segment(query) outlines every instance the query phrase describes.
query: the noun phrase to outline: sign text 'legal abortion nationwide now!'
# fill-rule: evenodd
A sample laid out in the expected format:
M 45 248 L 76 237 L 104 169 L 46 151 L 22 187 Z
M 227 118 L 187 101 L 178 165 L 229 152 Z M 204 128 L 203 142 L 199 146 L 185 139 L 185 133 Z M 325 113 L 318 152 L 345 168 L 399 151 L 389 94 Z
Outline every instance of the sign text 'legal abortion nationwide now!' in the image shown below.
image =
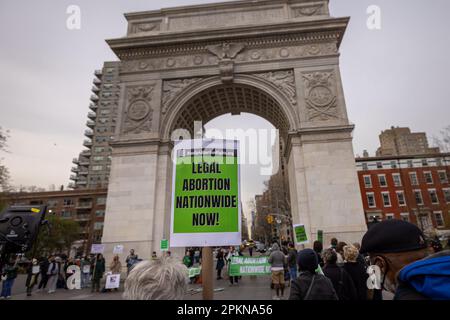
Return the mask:
M 174 159 L 171 232 L 170 247 L 176 247 L 199 246 L 197 247 L 239 245 L 241 241 L 241 213 L 239 167 L 239 141 L 219 140 L 185 140 L 178 143 L 174 149 L 173 159 Z

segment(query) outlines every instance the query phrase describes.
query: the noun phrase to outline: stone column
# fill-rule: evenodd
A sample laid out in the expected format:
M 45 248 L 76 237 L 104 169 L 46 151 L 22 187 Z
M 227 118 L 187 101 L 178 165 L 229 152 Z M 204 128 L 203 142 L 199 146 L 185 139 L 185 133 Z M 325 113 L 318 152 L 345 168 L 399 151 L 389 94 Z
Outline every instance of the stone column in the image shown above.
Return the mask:
M 327 246 L 333 236 L 340 240 L 348 243 L 360 242 L 366 230 L 366 226 L 354 159 L 351 136 L 352 126 L 347 127 L 307 130 L 302 130 L 290 137 L 289 151 L 289 164 L 288 162 L 292 213 L 294 224 L 305 224 L 308 235 L 311 240 L 310 246 L 317 238 L 317 230 L 324 230 L 324 242 Z

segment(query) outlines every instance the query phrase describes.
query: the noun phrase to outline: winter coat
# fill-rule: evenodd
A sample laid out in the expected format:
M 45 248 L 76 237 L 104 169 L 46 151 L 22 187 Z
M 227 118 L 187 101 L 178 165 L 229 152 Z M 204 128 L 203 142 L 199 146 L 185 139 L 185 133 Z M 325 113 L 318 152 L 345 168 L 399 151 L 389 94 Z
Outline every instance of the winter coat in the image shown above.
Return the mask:
M 105 271 L 105 260 L 103 259 L 99 259 L 101 260 L 96 260 L 91 268 L 91 270 L 92 276 L 94 280 L 100 279 L 102 278 Z
M 57 262 L 52 262 L 51 264 L 50 262 L 47 271 L 47 275 L 50 276 L 58 275 L 60 271 L 59 268 L 59 266 Z
M 291 287 L 289 299 L 290 300 L 338 300 L 338 297 L 334 289 L 332 282 L 326 277 L 322 275 L 318 274 L 313 274 L 309 271 L 305 271 L 300 273 L 297 279 L 293 280 L 291 283 Z M 306 296 L 310 288 L 311 288 L 308 298 Z M 314 276 L 314 282 L 311 287 L 311 285 Z
M 5 275 L 7 280 L 9 280 L 17 278 L 18 269 L 17 264 L 13 264 L 15 265 L 6 265 L 3 270 L 2 275 Z
M 120 274 L 122 271 L 122 266 L 120 261 L 112 261 L 110 265 L 110 271 L 114 274 Z
M 325 276 L 330 279 L 336 292 L 338 296 L 339 300 L 348 301 L 352 301 L 357 299 L 357 293 L 352 279 L 349 274 L 345 271 L 343 267 L 340 267 L 335 264 L 333 265 L 326 265 L 323 270 Z
M 290 248 L 288 252 L 288 259 L 287 257 L 288 266 L 291 268 L 293 268 L 297 266 L 297 250 L 293 248 Z
M 367 285 L 367 280 L 369 275 L 367 273 L 364 265 L 362 265 L 358 262 L 347 262 L 344 264 L 344 268 L 351 278 L 354 284 L 356 291 L 357 296 L 357 300 L 367 300 L 367 294 L 368 290 Z
M 220 270 L 224 268 L 225 263 L 224 259 L 224 255 L 223 252 L 218 252 L 217 257 L 216 255 L 217 259 L 216 270 Z
M 269 257 L 268 262 L 271 264 L 272 268 L 284 268 L 286 262 L 286 258 L 284 254 L 279 250 L 274 250 Z
M 426 258 L 415 262 L 403 268 L 400 272 L 398 278 L 399 285 L 393 300 L 423 300 L 427 299 L 434 300 L 450 300 L 450 251 L 442 251 Z

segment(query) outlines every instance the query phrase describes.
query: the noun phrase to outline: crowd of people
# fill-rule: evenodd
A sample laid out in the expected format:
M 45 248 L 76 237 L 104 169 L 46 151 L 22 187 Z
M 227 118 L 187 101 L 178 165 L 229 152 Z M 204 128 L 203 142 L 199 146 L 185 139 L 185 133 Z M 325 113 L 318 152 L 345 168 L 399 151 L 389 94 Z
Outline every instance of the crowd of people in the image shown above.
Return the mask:
M 71 266 L 78 266 L 80 274 L 80 285 L 81 289 L 91 288 L 91 292 L 106 292 L 107 290 L 101 286 L 101 281 L 105 278 L 106 264 L 103 254 L 97 254 L 74 259 L 63 255 L 59 256 L 52 255 L 48 257 L 43 257 L 39 259 L 34 258 L 27 262 L 21 263 L 19 257 L 11 257 L 4 267 L 1 273 L 2 287 L 1 297 L 5 299 L 10 299 L 12 294 L 12 289 L 19 272 L 19 265 L 23 268 L 27 275 L 25 286 L 26 288 L 27 296 L 31 296 L 34 289 L 50 294 L 55 293 L 57 289 L 68 289 L 67 281 L 73 274 L 73 268 L 68 268 Z M 122 271 L 122 265 L 117 254 L 109 265 L 109 272 L 112 274 L 120 274 Z M 128 270 L 135 264 L 140 261 L 132 249 L 126 261 Z

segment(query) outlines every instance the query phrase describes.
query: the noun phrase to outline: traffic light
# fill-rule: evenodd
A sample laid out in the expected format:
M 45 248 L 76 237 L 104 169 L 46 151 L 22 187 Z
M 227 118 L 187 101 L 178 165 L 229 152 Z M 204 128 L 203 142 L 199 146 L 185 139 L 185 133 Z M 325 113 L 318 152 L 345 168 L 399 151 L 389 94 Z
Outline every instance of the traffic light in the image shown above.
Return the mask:
M 267 218 L 268 225 L 269 224 L 273 224 L 274 220 L 273 216 L 272 215 L 268 215 Z
M 43 224 L 45 215 L 47 208 L 46 206 L 13 206 L 3 211 L 0 215 L 0 244 L 4 251 L 3 253 L 17 253 L 21 252 L 23 253 L 31 249 L 35 241 L 39 231 L 40 226 Z

